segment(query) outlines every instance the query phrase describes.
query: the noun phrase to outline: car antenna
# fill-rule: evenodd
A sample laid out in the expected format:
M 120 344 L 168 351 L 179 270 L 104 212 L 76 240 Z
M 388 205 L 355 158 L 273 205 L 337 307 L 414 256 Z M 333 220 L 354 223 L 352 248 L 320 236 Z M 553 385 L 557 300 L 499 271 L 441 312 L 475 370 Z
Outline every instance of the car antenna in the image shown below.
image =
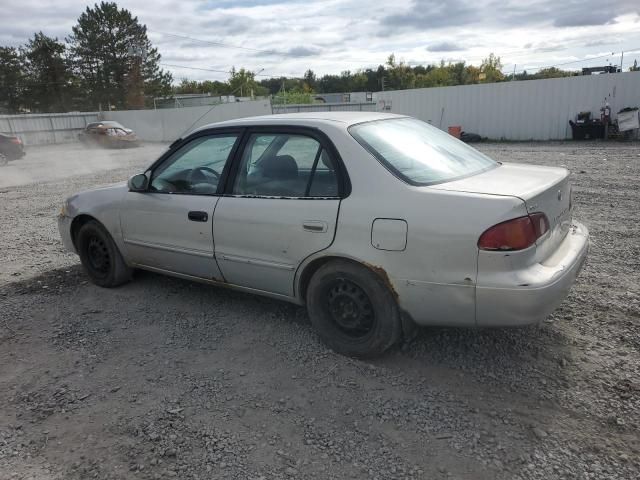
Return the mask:
M 220 104 L 215 104 L 203 114 L 194 121 L 186 130 L 179 135 L 178 139 L 171 144 L 169 148 L 173 147 L 179 140 L 183 138 L 185 134 L 191 130 L 199 121 L 207 115 L 215 108 Z M 233 96 L 240 90 L 241 90 L 244 85 L 240 85 L 237 89 L 227 95 L 227 97 Z M 256 73 L 252 75 L 254 77 L 260 74 L 265 69 L 263 68 Z

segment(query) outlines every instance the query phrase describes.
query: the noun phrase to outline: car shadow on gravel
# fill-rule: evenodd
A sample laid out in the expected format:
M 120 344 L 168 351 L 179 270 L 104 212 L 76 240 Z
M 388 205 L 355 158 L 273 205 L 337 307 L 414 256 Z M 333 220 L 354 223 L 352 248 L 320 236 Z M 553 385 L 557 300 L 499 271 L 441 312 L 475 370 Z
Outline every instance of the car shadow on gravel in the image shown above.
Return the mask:
M 59 421 L 61 411 L 81 418 L 76 428 L 86 437 L 89 421 L 106 405 L 120 414 L 110 419 L 109 433 L 139 447 L 116 454 L 117 461 L 135 462 L 159 457 L 169 466 L 177 462 L 175 455 L 168 458 L 164 452 L 177 448 L 169 433 L 191 439 L 194 452 L 184 451 L 177 457 L 197 470 L 204 468 L 197 452 L 206 445 L 198 438 L 201 424 L 222 421 L 235 436 L 259 428 L 272 435 L 316 441 L 318 434 L 333 440 L 345 429 L 352 429 L 356 420 L 376 432 L 373 437 L 357 437 L 356 445 L 389 436 L 404 445 L 416 442 L 441 456 L 453 471 L 474 471 L 470 458 L 481 454 L 520 469 L 517 452 L 528 452 L 536 438 L 531 426 L 542 424 L 546 430 L 557 423 L 560 413 L 554 405 L 564 390 L 565 374 L 556 356 L 565 354 L 565 339 L 553 324 L 521 329 L 421 328 L 416 337 L 378 359 L 353 360 L 332 352 L 315 336 L 304 308 L 272 299 L 146 272 L 136 272 L 133 282 L 110 290 L 91 285 L 79 264 L 0 287 L 0 311 L 12 312 L 9 337 L 0 320 L 0 347 L 6 347 L 17 371 L 28 366 L 31 375 L 16 376 L 9 406 L 21 415 L 22 421 L 43 425 Z M 493 437 L 502 438 L 509 433 L 518 447 L 507 456 L 493 453 Z M 403 445 L 398 462 L 415 454 L 415 464 L 437 472 L 437 465 L 425 463 L 422 449 L 409 455 Z M 158 429 L 165 431 L 163 439 L 140 444 L 148 429 L 155 436 Z M 503 478 L 486 472 L 457 478 Z M 314 444 L 293 442 L 293 448 L 314 451 Z M 319 427 L 305 421 L 298 425 L 302 418 L 319 418 Z M 90 475 L 75 471 L 66 478 L 84 478 Z M 462 468 L 458 452 L 467 452 Z M 30 354 L 30 364 L 17 359 Z M 340 453 L 353 446 L 338 445 Z M 51 364 L 56 376 L 47 374 Z
M 70 267 L 52 270 L 36 277 L 11 283 L 0 289 L 0 298 L 18 295 L 55 295 L 59 297 L 71 296 L 72 301 L 79 302 L 82 297 L 92 295 L 97 302 L 114 303 L 116 296 L 124 297 L 126 316 L 131 325 L 137 321 L 161 323 L 170 343 L 175 342 L 177 346 L 206 348 L 207 342 L 216 342 L 226 335 L 241 335 L 244 328 L 254 328 L 278 336 L 283 328 L 289 330 L 288 335 L 298 336 L 295 343 L 312 353 L 324 349 L 313 332 L 304 308 L 284 302 L 232 290 L 137 270 L 133 282 L 112 290 L 103 290 L 90 284 L 80 265 Z M 474 382 L 485 383 L 516 391 L 540 391 L 540 387 L 549 392 L 557 391 L 566 384 L 565 368 L 571 357 L 569 342 L 562 332 L 552 322 L 541 325 L 511 329 L 443 328 L 420 328 L 414 339 L 399 346 L 381 358 L 371 361 L 377 365 L 420 376 L 456 376 Z M 163 308 L 175 306 L 175 310 L 166 312 L 162 321 L 151 315 L 143 318 L 135 315 L 136 310 L 154 308 L 154 299 L 162 299 Z M 67 325 L 72 329 L 80 328 L 82 318 L 68 321 L 77 323 Z M 286 350 L 287 336 L 280 338 L 281 350 Z M 238 321 L 243 323 L 243 328 L 234 328 Z

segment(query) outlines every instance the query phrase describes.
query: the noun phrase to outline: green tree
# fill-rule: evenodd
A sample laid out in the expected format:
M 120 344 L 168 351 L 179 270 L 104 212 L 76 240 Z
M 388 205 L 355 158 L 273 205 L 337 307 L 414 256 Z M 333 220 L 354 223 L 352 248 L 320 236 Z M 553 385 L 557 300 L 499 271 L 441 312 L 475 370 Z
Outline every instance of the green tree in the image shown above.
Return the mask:
M 67 39 L 70 45 L 74 69 L 80 80 L 84 95 L 88 100 L 86 106 L 91 108 L 112 106 L 125 109 L 132 100 L 138 103 L 138 99 L 144 95 L 150 97 L 170 94 L 172 78 L 170 74 L 160 69 L 159 63 L 161 56 L 148 39 L 146 26 L 140 24 L 130 11 L 118 8 L 117 3 L 103 2 L 87 9 L 79 16 L 77 24 L 72 29 L 72 35 Z
M 504 80 L 504 76 L 502 72 L 502 65 L 500 57 L 496 56 L 492 53 L 490 53 L 489 57 L 488 57 L 482 61 L 480 69 L 484 77 L 483 79 L 483 83 L 490 83 L 502 81 Z
M 178 94 L 200 94 L 223 95 L 229 94 L 229 84 L 224 82 L 206 80 L 201 82 L 184 78 L 183 77 L 180 84 L 173 88 L 173 93 Z
M 311 93 L 315 91 L 317 81 L 315 73 L 309 68 L 305 73 L 303 78 L 304 82 L 303 88 L 305 92 Z
M 470 83 L 470 79 L 471 75 L 464 61 L 451 64 L 451 62 L 447 67 L 450 79 L 450 85 L 464 85 Z
M 65 55 L 66 49 L 65 45 L 59 42 L 57 38 L 51 38 L 40 32 L 35 34 L 20 51 L 24 61 L 26 79 L 24 89 L 25 106 L 32 112 L 64 112 L 72 109 L 73 93 L 73 77 Z
M 573 72 L 564 71 L 555 67 L 551 67 L 545 68 L 539 70 L 535 76 L 537 78 L 559 78 L 573 75 Z
M 313 93 L 303 91 L 297 88 L 290 91 L 282 91 L 276 95 L 273 96 L 272 100 L 273 104 L 309 104 L 313 103 Z
M 410 67 L 402 61 L 397 64 L 394 53 L 387 58 L 386 69 L 386 88 L 390 90 L 401 89 L 408 89 L 415 88 L 415 84 L 416 76 L 412 68 Z
M 12 47 L 0 47 L 0 112 L 15 113 L 20 111 L 22 106 L 22 87 L 21 83 L 24 75 L 22 68 L 22 63 L 17 50 Z
M 231 71 L 231 75 L 228 81 L 230 93 L 237 96 L 262 96 L 268 94 L 268 90 L 264 87 L 258 84 L 255 79 L 255 73 L 246 69 L 242 68 L 236 71 L 234 66 Z
M 342 75 L 334 75 L 328 74 L 319 79 L 317 83 L 318 86 L 317 91 L 325 93 L 334 93 L 345 92 L 349 91 L 347 78 L 350 76 L 350 72 L 342 72 Z

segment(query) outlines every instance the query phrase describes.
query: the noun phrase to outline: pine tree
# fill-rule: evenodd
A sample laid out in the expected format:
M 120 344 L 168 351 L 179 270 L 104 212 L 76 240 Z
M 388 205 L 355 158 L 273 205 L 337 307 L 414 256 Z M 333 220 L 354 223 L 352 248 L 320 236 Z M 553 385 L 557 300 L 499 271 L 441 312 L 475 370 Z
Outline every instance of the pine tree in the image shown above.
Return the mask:
M 16 113 L 20 111 L 22 106 L 22 89 L 21 84 L 23 77 L 22 63 L 17 50 L 12 47 L 0 47 L 0 113 Z
M 55 38 L 48 37 L 39 31 L 20 51 L 24 62 L 26 78 L 24 85 L 24 106 L 32 112 L 64 112 L 71 109 L 73 80 L 71 72 L 65 57 L 66 47 Z
M 112 2 L 101 2 L 92 8 L 88 7 L 80 16 L 71 36 L 67 39 L 69 43 L 75 72 L 79 79 L 84 95 L 88 100 L 87 108 L 139 108 L 142 99 L 170 93 L 172 79 L 171 74 L 162 70 L 159 65 L 161 56 L 148 39 L 146 26 L 140 24 L 130 11 L 118 8 L 117 4 Z

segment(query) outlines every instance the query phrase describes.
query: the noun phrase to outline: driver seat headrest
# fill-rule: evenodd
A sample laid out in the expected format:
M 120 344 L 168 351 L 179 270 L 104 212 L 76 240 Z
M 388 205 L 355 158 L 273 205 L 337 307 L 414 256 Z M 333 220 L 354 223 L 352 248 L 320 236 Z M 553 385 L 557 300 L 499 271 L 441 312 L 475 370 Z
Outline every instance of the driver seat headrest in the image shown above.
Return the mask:
M 282 180 L 296 179 L 298 176 L 298 167 L 296 162 L 292 156 L 288 155 L 282 155 L 266 158 L 263 164 L 263 173 L 264 177 L 272 178 Z

